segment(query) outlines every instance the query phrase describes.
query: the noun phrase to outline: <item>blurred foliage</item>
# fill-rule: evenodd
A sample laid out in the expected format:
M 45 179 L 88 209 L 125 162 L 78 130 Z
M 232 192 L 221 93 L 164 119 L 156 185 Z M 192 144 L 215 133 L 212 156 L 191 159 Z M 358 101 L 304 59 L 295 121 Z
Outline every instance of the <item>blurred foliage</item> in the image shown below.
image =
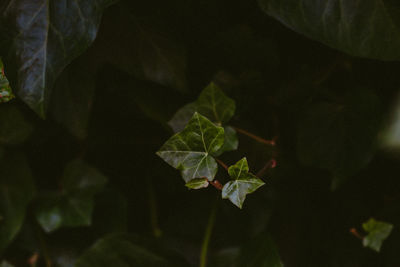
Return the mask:
M 197 98 L 210 81 L 222 88 L 226 95 L 235 100 L 235 112 L 225 129 L 244 129 L 255 136 L 275 141 L 275 146 L 260 143 L 236 131 L 241 150 L 226 152 L 217 157 L 230 166 L 246 155 L 252 172 L 266 181 L 240 210 L 227 201 L 217 201 L 215 223 L 210 234 L 207 258 L 209 267 L 279 266 L 380 267 L 400 267 L 400 188 L 398 95 L 400 86 L 399 31 L 400 12 L 395 1 L 304 1 L 300 0 L 218 1 L 173 0 L 169 1 L 89 0 L 44 1 L 0 0 L 0 56 L 3 60 L 0 85 L 0 94 L 8 93 L 7 103 L 0 103 L 0 266 L 119 266 L 198 266 L 208 217 L 219 192 L 212 186 L 199 190 L 187 190 L 178 172 L 154 154 L 174 132 L 180 131 L 197 107 Z M 370 218 L 376 218 L 362 228 L 367 232 L 363 244 L 381 252 L 366 248 L 349 230 L 366 222 Z M 217 179 L 224 183 L 230 180 L 228 173 L 220 172 Z M 186 121 L 180 125 L 171 122 L 177 116 Z M 270 158 L 277 160 L 276 168 L 270 168 Z

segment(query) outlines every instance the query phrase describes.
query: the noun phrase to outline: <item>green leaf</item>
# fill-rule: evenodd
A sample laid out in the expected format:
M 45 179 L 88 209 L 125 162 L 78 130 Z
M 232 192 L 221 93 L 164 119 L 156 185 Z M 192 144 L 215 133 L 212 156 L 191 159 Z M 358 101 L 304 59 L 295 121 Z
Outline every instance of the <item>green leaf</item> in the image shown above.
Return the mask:
M 0 254 L 4 249 L 13 239 L 19 231 L 24 221 L 27 207 L 33 196 L 35 190 L 30 168 L 24 156 L 18 153 L 6 153 L 0 162 Z
M 236 106 L 234 100 L 226 96 L 222 91 L 215 83 L 211 82 L 201 93 L 198 98 L 196 102 L 196 110 L 201 114 L 205 116 L 214 122 L 221 124 L 225 124 L 231 119 L 234 114 Z
M 372 157 L 375 151 L 378 131 L 380 127 L 380 102 L 376 95 L 367 90 L 352 90 L 342 96 L 324 101 L 314 103 L 309 105 L 298 121 L 298 127 L 297 136 L 298 140 L 297 147 L 297 151 L 299 159 L 304 165 L 308 165 L 324 169 L 331 171 L 334 178 L 332 182 L 332 189 L 336 188 L 347 178 L 353 175 L 368 164 Z
M 214 179 L 218 168 L 216 161 L 211 155 L 220 149 L 224 142 L 224 129 L 215 125 L 205 117 L 196 112 L 183 131 L 172 136 L 160 149 L 157 154 L 169 164 L 173 167 L 181 171 L 182 176 L 186 183 L 195 178 L 202 178 L 204 177 L 211 181 Z
M 9 101 L 15 97 L 14 94 L 13 94 L 7 78 L 5 75 L 4 66 L 2 61 L 0 57 L 0 103 L 8 102 Z
M 265 184 L 263 181 L 251 173 L 249 173 L 249 169 L 247 161 L 248 159 L 244 158 L 240 160 L 235 164 L 229 167 L 228 172 L 230 176 L 233 180 L 225 184 L 222 190 L 222 198 L 226 199 L 229 198 L 232 203 L 241 209 L 247 194 L 252 193 Z
M 75 266 L 78 267 L 107 267 L 111 266 L 116 267 L 136 266 L 167 267 L 184 267 L 189 266 L 181 256 L 155 242 L 138 237 L 134 235 L 124 234 L 113 234 L 99 240 L 78 259 Z
M 336 0 L 258 0 L 263 10 L 268 14 L 290 28 L 313 39 L 352 55 L 377 59 L 388 60 L 400 60 L 400 52 L 398 48 L 400 45 L 400 10 L 396 1 L 367 0 L 363 1 L 350 0 L 346 1 Z
M 274 242 L 271 237 L 267 234 L 263 233 L 255 238 L 249 243 L 242 247 L 238 260 L 238 267 L 246 266 L 247 267 L 283 267 L 279 254 Z
M 107 180 L 101 173 L 80 160 L 71 161 L 66 167 L 61 182 L 61 192 L 53 192 L 46 195 L 39 199 L 35 212 L 37 220 L 46 232 L 51 232 L 61 227 L 66 227 L 87 226 L 91 224 L 92 213 L 94 204 L 94 195 L 102 190 Z
M 186 184 L 184 185 L 190 189 L 200 189 L 208 187 L 209 183 L 208 179 L 206 178 L 195 178 L 186 183 Z
M 380 251 L 383 242 L 390 234 L 393 228 L 392 224 L 380 221 L 376 221 L 375 219 L 371 218 L 370 218 L 367 222 L 363 223 L 362 227 L 368 234 L 365 238 L 364 236 L 363 243 L 364 247 L 368 247 L 378 252 Z
M 0 144 L 11 145 L 16 145 L 24 142 L 31 134 L 33 130 L 32 124 L 26 120 L 23 113 L 14 105 L 8 104 L 0 105 Z
M 4 55 L 8 55 L 4 59 L 10 74 L 8 78 L 19 97 L 41 116 L 45 116 L 47 106 L 51 90 L 58 76 L 67 65 L 90 46 L 96 36 L 103 10 L 113 1 L 109 0 L 79 0 L 53 1 L 41 0 L 33 1 L 17 0 L 7 0 L 0 12 L 2 16 L 0 23 L 0 32 L 4 34 L 0 37 L 5 45 Z
M 224 143 L 222 147 L 214 154 L 212 155 L 217 156 L 218 156 L 224 153 L 225 152 L 237 150 L 239 142 L 238 139 L 236 131 L 233 127 L 229 126 L 225 126 L 224 129 L 224 135 L 225 133 L 224 139 Z

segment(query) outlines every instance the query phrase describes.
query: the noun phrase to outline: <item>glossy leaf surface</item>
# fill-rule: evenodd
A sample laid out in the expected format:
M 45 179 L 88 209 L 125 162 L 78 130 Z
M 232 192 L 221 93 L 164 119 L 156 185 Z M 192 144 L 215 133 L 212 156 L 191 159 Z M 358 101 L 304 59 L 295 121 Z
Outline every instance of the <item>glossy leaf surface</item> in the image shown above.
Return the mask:
M 259 0 L 259 3 L 264 11 L 288 27 L 306 36 L 352 55 L 384 60 L 400 60 L 400 52 L 398 48 L 400 44 L 400 9 L 396 1 L 368 0 L 364 1 L 350 0 L 346 1 L 336 0 L 268 0 Z
M 171 137 L 160 149 L 157 154 L 173 167 L 181 171 L 183 179 L 187 182 L 193 179 L 205 177 L 212 182 L 218 169 L 215 159 L 211 155 L 220 149 L 224 142 L 224 129 L 215 125 L 205 117 L 196 112 L 183 131 Z
M 51 1 L 41 0 L 37 1 L 21 0 L 8 0 L 5 4 L 0 6 L 1 22 L 0 30 L 6 34 L 0 36 L 5 44 L 5 62 L 10 71 L 9 80 L 19 97 L 41 116 L 45 116 L 46 109 L 51 90 L 57 78 L 67 64 L 88 48 L 96 36 L 103 10 L 110 4 L 113 0 L 78 0 Z
M 222 190 L 222 198 L 228 199 L 239 208 L 242 208 L 244 202 L 247 194 L 252 193 L 265 184 L 263 181 L 251 173 L 249 173 L 249 169 L 247 161 L 248 159 L 244 158 L 239 160 L 236 164 L 229 167 L 228 172 L 232 180 L 225 184 Z

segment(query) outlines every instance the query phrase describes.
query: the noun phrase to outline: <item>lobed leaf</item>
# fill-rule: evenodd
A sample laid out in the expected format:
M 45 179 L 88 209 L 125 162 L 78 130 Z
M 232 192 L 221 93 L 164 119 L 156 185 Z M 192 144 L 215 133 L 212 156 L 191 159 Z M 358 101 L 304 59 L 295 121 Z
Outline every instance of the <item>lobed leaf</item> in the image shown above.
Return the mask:
M 390 234 L 393 228 L 392 224 L 380 221 L 376 221 L 375 219 L 371 218 L 367 221 L 367 222 L 363 223 L 362 227 L 368 234 L 368 235 L 364 237 L 363 242 L 364 247 L 368 247 L 378 252 L 380 251 L 383 242 Z
M 222 198 L 228 199 L 239 208 L 242 208 L 244 202 L 247 194 L 252 193 L 265 184 L 263 181 L 251 173 L 248 172 L 249 170 L 247 159 L 243 158 L 234 165 L 229 167 L 228 172 L 230 176 L 233 180 L 225 184 L 222 190 Z
M 186 183 L 193 179 L 205 177 L 211 181 L 214 179 L 218 168 L 215 160 L 211 155 L 220 149 L 224 142 L 224 129 L 215 125 L 205 117 L 196 112 L 183 131 L 172 136 L 160 149 L 156 154 L 173 167 L 181 171 L 182 176 Z

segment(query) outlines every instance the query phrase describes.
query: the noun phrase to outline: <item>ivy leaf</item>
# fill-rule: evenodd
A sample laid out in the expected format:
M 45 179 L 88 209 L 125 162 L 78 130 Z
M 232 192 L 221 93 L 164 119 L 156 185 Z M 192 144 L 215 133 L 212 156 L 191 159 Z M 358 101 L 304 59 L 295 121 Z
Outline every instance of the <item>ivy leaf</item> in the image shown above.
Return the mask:
M 23 113 L 14 105 L 9 104 L 4 104 L 0 105 L 0 144 L 11 145 L 16 145 L 21 143 L 25 141 L 31 134 L 33 130 L 32 124 L 26 120 Z
M 127 234 L 113 234 L 103 238 L 98 241 L 81 256 L 77 261 L 75 265 L 77 267 L 95 267 L 112 266 L 116 267 L 135 266 L 168 267 L 184 267 L 189 266 L 183 258 L 179 255 L 156 242 L 133 235 Z
M 362 227 L 368 234 L 365 238 L 364 236 L 363 243 L 364 247 L 368 247 L 378 252 L 379 252 L 383 242 L 390 234 L 393 228 L 392 224 L 380 221 L 376 221 L 375 219 L 371 218 L 367 221 L 367 222 L 363 223 Z
M 61 192 L 52 192 L 39 199 L 37 207 L 35 212 L 37 220 L 46 232 L 51 232 L 63 226 L 67 227 L 86 226 L 91 225 L 91 219 L 94 203 L 94 195 L 102 190 L 107 180 L 101 173 L 80 160 L 76 160 L 71 162 L 66 166 L 61 183 Z
M 27 207 L 33 197 L 35 189 L 30 169 L 24 155 L 17 153 L 6 153 L 0 162 L 0 254 L 19 231 L 24 221 Z
M 237 150 L 239 142 L 238 139 L 236 131 L 233 127 L 229 126 L 225 126 L 224 129 L 224 143 L 222 147 L 214 154 L 212 155 L 217 156 L 218 156 L 224 153 L 225 152 Z
M 381 111 L 379 98 L 372 92 L 368 90 L 352 90 L 340 97 L 310 104 L 302 115 L 298 121 L 298 125 L 297 138 L 298 138 L 297 149 L 299 160 L 305 165 L 313 166 L 331 171 L 333 176 L 332 189 L 336 188 L 348 178 L 367 165 L 372 158 L 376 147 L 378 130 L 380 129 Z
M 196 102 L 196 110 L 201 114 L 205 116 L 214 122 L 218 123 L 222 125 L 227 123 L 231 119 L 234 114 L 236 106 L 234 100 L 226 96 L 222 91 L 215 83 L 211 82 L 201 93 L 198 98 Z
M 241 209 L 245 199 L 246 195 L 252 193 L 265 184 L 263 181 L 251 173 L 249 173 L 249 169 L 247 161 L 248 159 L 244 158 L 240 160 L 235 164 L 229 167 L 228 172 L 230 176 L 233 180 L 225 184 L 222 190 L 222 198 L 226 199 L 229 198 L 232 203 Z
M 175 133 L 182 131 L 185 127 L 188 122 L 192 117 L 193 115 L 197 110 L 197 106 L 195 102 L 193 102 L 187 104 L 181 108 L 176 112 L 172 118 L 168 123 L 168 125 L 172 128 Z
M 181 171 L 183 179 L 187 182 L 195 178 L 200 178 L 205 177 L 211 181 L 214 179 L 218 168 L 215 160 L 211 155 L 220 149 L 224 142 L 224 129 L 217 126 L 205 117 L 196 112 L 183 131 L 172 136 L 160 149 L 156 154 L 173 167 Z
M 7 78 L 5 75 L 4 66 L 2 61 L 0 57 L 0 103 L 8 102 L 9 101 L 15 97 L 14 94 L 13 94 Z
M 263 10 L 268 14 L 281 22 L 288 27 L 298 32 L 332 47 L 356 56 L 385 60 L 400 60 L 400 52 L 398 48 L 400 45 L 400 10 L 396 1 L 367 0 L 363 1 L 350 0 L 346 1 L 336 0 L 258 0 Z
M 75 0 L 55 1 L 39 0 L 35 1 L 21 0 L 7 0 L 0 12 L 2 14 L 0 24 L 0 32 L 8 34 L 0 37 L 5 44 L 4 54 L 8 56 L 4 59 L 10 74 L 9 79 L 19 97 L 41 116 L 45 116 L 47 105 L 52 88 L 58 76 L 67 65 L 90 46 L 96 36 L 103 10 L 113 1 L 109 0 Z
M 190 189 L 200 189 L 208 187 L 209 183 L 208 179 L 206 178 L 195 178 L 186 183 L 186 184 L 184 185 Z

